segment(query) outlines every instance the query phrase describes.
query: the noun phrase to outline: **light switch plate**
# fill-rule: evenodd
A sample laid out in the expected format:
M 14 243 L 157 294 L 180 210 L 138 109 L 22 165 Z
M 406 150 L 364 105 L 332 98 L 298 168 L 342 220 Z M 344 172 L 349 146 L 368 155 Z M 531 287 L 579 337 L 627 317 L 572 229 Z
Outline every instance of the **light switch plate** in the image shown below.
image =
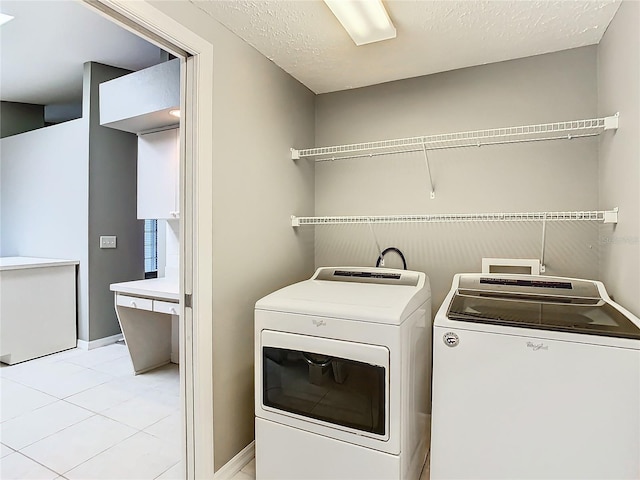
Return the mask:
M 100 236 L 100 247 L 101 249 L 110 248 L 116 248 L 116 240 L 117 240 L 116 236 Z

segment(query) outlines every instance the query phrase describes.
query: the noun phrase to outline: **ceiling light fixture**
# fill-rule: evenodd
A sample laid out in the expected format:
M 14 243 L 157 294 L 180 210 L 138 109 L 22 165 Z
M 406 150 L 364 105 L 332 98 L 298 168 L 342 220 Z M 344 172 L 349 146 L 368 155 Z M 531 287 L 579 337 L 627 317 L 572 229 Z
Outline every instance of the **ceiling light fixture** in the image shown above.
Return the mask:
M 0 14 L 0 25 L 2 25 L 14 19 L 14 17 L 13 16 L 1 13 Z
M 396 29 L 392 23 L 383 5 L 381 0 L 324 0 L 327 5 L 331 10 L 351 37 L 357 46 L 394 38 L 396 37 Z
M 180 119 L 181 113 L 179 109 L 173 109 L 168 112 L 168 113 L 173 116 Z

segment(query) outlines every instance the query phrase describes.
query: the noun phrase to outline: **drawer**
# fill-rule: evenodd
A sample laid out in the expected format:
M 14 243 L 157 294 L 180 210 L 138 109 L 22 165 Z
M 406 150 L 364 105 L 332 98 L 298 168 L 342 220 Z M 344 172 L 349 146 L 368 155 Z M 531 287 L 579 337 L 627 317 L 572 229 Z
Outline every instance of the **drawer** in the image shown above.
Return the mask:
M 130 296 L 118 294 L 116 297 L 116 305 L 120 306 L 138 309 L 152 311 L 153 309 L 153 301 L 150 299 Z
M 163 313 L 175 315 L 179 315 L 179 303 L 170 302 L 157 300 L 153 300 L 153 311 Z

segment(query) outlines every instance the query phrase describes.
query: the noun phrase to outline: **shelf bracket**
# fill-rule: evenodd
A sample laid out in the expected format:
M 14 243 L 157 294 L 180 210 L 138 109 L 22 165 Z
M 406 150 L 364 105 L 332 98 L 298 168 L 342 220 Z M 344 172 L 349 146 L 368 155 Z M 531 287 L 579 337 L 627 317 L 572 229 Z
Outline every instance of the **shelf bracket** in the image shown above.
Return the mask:
M 603 223 L 607 224 L 608 223 L 618 224 L 618 213 L 619 209 L 620 208 L 616 207 L 609 211 L 605 211 L 604 214 Z
M 618 112 L 614 115 L 609 117 L 605 117 L 604 120 L 604 130 L 609 130 L 613 129 L 614 130 L 618 128 L 619 118 L 619 112 Z
M 435 193 L 431 174 L 429 161 L 427 152 L 426 145 L 425 143 L 422 144 L 426 167 L 429 180 L 430 188 L 430 199 L 435 199 Z
M 298 217 L 294 215 L 291 215 L 291 226 L 294 227 L 298 227 L 300 226 L 300 222 Z
M 545 212 L 542 222 L 542 233 L 541 244 L 540 267 L 540 273 L 545 273 L 546 269 L 546 267 L 544 261 L 545 254 L 546 234 L 546 219 L 547 215 Z
M 290 148 L 291 154 L 291 158 L 292 160 L 296 160 L 300 159 L 300 151 L 296 149 L 292 148 Z

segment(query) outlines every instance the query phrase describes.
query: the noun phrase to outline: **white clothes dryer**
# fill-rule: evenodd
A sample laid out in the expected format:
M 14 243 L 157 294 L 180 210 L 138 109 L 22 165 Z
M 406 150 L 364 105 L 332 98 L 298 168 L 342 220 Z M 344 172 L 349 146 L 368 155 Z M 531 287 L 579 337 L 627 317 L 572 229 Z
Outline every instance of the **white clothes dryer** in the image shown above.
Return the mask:
M 281 289 L 257 301 L 255 313 L 255 365 L 256 479 L 261 480 L 347 479 L 351 480 L 398 479 L 418 480 L 427 453 L 430 423 L 431 299 L 429 280 L 425 273 L 381 268 L 341 267 L 318 269 L 311 279 Z
M 454 276 L 452 288 L 436 315 L 434 329 L 433 409 L 430 474 L 433 479 L 640 479 L 640 320 L 610 299 L 602 282 L 569 278 L 525 275 L 483 274 L 459 274 Z

